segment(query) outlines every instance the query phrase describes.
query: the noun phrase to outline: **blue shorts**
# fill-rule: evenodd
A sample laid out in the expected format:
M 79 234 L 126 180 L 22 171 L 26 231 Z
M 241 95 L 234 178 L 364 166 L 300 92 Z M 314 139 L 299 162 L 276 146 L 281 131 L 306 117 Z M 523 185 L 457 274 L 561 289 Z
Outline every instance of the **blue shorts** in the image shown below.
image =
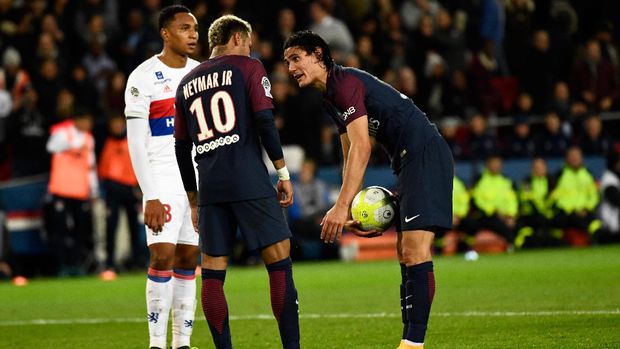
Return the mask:
M 239 228 L 247 249 L 251 250 L 262 249 L 268 246 L 291 237 L 291 234 L 284 215 L 284 211 L 280 206 L 276 196 L 242 201 L 217 203 L 200 206 L 198 210 L 201 252 L 211 256 L 227 256 L 231 255 L 238 227 Z
M 428 141 L 421 151 L 412 154 L 413 158 L 404 165 L 397 174 L 398 180 L 397 186 L 399 209 L 399 215 L 397 219 L 396 228 L 398 232 L 413 230 L 427 230 L 439 232 L 451 229 L 452 225 L 452 193 L 454 170 L 454 165 L 451 152 L 443 137 L 437 136 Z

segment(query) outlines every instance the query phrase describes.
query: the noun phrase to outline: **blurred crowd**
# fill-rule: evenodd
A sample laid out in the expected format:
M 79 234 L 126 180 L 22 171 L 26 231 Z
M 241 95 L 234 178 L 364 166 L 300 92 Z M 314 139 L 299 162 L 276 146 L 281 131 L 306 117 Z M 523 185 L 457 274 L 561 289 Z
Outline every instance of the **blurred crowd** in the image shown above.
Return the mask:
M 611 152 L 620 133 L 617 123 L 620 106 L 620 53 L 616 42 L 620 12 L 614 2 L 591 3 L 584 0 L 304 0 L 259 2 L 238 0 L 193 0 L 173 2 L 188 6 L 199 21 L 201 38 L 195 59 L 202 61 L 210 56 L 206 33 L 210 23 L 222 14 L 232 13 L 249 21 L 253 26 L 251 55 L 263 62 L 270 76 L 277 124 L 283 144 L 300 145 L 313 167 L 338 165 L 342 157 L 337 133 L 322 110 L 322 96 L 315 89 L 300 89 L 290 78 L 282 58 L 282 46 L 287 37 L 296 30 L 311 29 L 328 40 L 337 63 L 367 70 L 412 99 L 437 125 L 451 147 L 455 160 L 487 161 L 487 168 L 481 177 L 493 172 L 491 159 L 521 158 L 543 160 L 550 157 L 564 157 L 575 149 L 581 154 L 605 156 Z M 157 29 L 158 10 L 174 1 L 156 0 L 0 0 L 0 181 L 49 172 L 54 156 L 66 149 L 51 141 L 54 130 L 61 132 L 67 120 L 76 120 L 77 130 L 93 138 L 80 144 L 83 155 L 99 165 L 99 175 L 93 174 L 89 188 L 80 200 L 86 202 L 117 179 L 104 174 L 104 144 L 124 138 L 122 121 L 126 78 L 136 66 L 163 48 Z M 136 182 L 121 183 L 124 197 L 111 205 L 130 207 L 131 192 L 139 203 Z M 382 151 L 375 151 L 370 165 L 385 165 L 390 162 Z M 514 241 L 522 224 L 514 220 L 505 236 Z M 476 205 L 476 185 L 467 190 Z M 320 211 L 313 210 L 310 220 Z
M 201 29 L 200 47 L 196 59 L 203 60 L 209 56 L 206 31 L 212 20 L 225 13 L 235 13 L 253 24 L 253 55 L 264 63 L 272 81 L 278 124 L 284 144 L 299 144 L 320 166 L 337 164 L 340 156 L 337 137 L 327 118 L 322 117 L 321 96 L 311 89 L 300 89 L 292 83 L 282 59 L 282 43 L 293 31 L 308 28 L 322 35 L 331 44 L 336 62 L 370 71 L 411 98 L 440 126 L 444 135 L 450 142 L 457 159 L 485 158 L 491 149 L 507 157 L 562 156 L 569 145 L 580 145 L 586 154 L 604 154 L 616 134 L 602 126 L 601 114 L 620 108 L 620 85 L 618 81 L 619 53 L 615 38 L 618 34 L 613 1 L 590 6 L 585 1 L 481 0 L 440 1 L 434 0 L 361 0 L 271 1 L 268 5 L 251 1 L 223 0 L 193 0 L 182 2 L 193 10 Z M 156 0 L 130 1 L 106 0 L 1 0 L 0 5 L 0 146 L 0 180 L 49 171 L 49 157 L 44 147 L 51 126 L 74 115 L 77 109 L 84 109 L 93 116 L 96 156 L 100 154 L 107 132 L 106 119 L 124 112 L 123 96 L 127 75 L 142 61 L 161 50 L 161 42 L 156 26 L 158 11 L 172 1 Z M 387 158 L 378 151 L 372 163 L 385 165 Z M 515 127 L 495 128 L 498 122 Z

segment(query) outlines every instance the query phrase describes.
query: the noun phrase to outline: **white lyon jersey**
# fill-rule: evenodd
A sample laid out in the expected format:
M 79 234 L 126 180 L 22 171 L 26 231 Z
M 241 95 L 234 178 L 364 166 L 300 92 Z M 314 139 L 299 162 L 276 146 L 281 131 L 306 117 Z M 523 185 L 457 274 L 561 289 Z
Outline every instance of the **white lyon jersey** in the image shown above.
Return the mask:
M 157 189 L 165 188 L 167 194 L 185 194 L 184 188 L 176 160 L 173 133 L 174 135 L 175 96 L 178 84 L 183 77 L 195 67 L 199 65 L 198 61 L 188 58 L 185 68 L 171 68 L 164 64 L 157 56 L 153 56 L 138 66 L 130 75 L 127 81 L 125 93 L 125 116 L 130 117 L 137 117 L 147 119 L 149 124 L 150 134 L 146 144 L 151 176 Z

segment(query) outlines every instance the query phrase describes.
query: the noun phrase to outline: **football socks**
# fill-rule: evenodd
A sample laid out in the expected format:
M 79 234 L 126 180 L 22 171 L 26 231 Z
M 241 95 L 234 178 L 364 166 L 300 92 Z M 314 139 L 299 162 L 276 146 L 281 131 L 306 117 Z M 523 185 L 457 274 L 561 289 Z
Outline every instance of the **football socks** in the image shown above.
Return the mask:
M 203 311 L 215 345 L 216 349 L 228 349 L 232 348 L 231 335 L 230 333 L 228 309 L 223 287 L 227 270 L 220 270 L 202 269 L 202 281 L 201 298 Z
M 298 298 L 293 279 L 292 270 L 292 263 L 290 258 L 285 259 L 266 266 L 269 276 L 271 302 L 273 313 L 278 323 L 283 349 L 298 349 L 300 346 L 300 340 L 298 310 Z
M 170 282 L 172 277 L 172 270 L 156 270 L 149 267 L 147 276 L 146 293 L 147 313 L 150 341 L 150 347 L 166 348 L 167 327 L 169 314 L 172 301 L 172 283 Z
M 403 330 L 402 339 L 406 338 L 406 336 L 408 329 L 408 321 L 406 303 L 406 293 L 407 273 L 407 269 L 406 265 L 401 263 L 400 266 L 401 276 L 400 293 L 401 315 L 403 326 Z
M 178 348 L 190 345 L 190 339 L 194 324 L 194 318 L 196 303 L 196 294 L 195 269 L 180 269 L 174 268 L 172 276 L 173 289 L 172 310 L 172 330 L 173 334 L 172 341 L 172 348 Z
M 435 291 L 435 284 L 433 268 L 433 262 L 429 261 L 416 265 L 407 268 L 406 299 L 407 314 L 409 321 L 407 334 L 405 339 L 411 342 L 422 344 L 424 341 L 430 311 Z

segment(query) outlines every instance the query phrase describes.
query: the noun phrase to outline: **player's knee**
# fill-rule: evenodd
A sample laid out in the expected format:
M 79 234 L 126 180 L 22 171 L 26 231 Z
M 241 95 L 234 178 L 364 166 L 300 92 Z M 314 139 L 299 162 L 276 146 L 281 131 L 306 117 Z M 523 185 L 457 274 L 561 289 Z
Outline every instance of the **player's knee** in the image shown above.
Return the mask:
M 151 254 L 149 266 L 154 269 L 159 270 L 168 270 L 172 269 L 174 257 L 174 255 L 168 253 L 162 252 L 155 252 L 151 251 Z
M 415 247 L 403 246 L 401 250 L 401 255 L 399 258 L 400 262 L 405 265 L 410 266 L 423 263 L 432 260 L 432 256 L 430 248 L 419 247 Z
M 178 268 L 187 269 L 191 269 L 196 267 L 197 265 L 197 254 L 193 254 L 189 255 L 177 256 L 175 259 L 174 266 Z

